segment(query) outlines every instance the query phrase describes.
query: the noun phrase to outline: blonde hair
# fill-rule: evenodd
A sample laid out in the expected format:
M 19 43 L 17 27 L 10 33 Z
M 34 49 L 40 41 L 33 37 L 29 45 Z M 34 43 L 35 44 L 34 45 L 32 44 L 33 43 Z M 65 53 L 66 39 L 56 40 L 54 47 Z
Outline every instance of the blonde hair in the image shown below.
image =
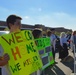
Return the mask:
M 61 32 L 60 37 L 61 38 L 66 36 L 65 32 Z

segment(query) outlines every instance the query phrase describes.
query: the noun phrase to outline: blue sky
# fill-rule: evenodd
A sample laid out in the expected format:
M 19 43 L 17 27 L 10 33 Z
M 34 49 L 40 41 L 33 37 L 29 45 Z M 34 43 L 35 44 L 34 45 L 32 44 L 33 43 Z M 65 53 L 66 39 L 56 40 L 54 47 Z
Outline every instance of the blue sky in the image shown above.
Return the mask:
M 0 20 L 5 21 L 8 15 L 12 14 L 16 14 L 22 17 L 23 18 L 22 23 L 27 24 L 33 25 L 36 24 L 42 24 L 49 27 L 61 27 L 68 28 L 74 30 L 76 30 L 75 26 L 76 28 L 76 0 L 1 0 L 0 3 Z

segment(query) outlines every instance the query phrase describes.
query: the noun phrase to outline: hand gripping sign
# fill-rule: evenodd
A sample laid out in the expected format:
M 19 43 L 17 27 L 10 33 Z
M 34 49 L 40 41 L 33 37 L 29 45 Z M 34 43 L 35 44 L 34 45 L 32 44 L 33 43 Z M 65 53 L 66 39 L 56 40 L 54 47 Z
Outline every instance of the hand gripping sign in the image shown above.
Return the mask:
M 4 50 L 4 52 L 9 54 L 10 58 L 9 63 L 9 67 L 12 74 L 13 75 L 28 75 L 34 72 L 40 68 L 42 67 L 42 63 L 40 59 L 40 57 L 38 53 L 38 51 L 35 45 L 35 44 L 31 31 L 27 30 L 22 31 L 13 33 L 6 34 L 1 36 L 0 37 L 1 44 Z

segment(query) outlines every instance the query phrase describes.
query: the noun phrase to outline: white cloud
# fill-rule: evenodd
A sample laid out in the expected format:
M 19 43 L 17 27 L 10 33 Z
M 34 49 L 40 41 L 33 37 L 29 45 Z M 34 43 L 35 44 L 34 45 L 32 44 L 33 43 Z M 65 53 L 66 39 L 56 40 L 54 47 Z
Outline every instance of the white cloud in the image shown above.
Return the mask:
M 26 19 L 27 19 L 31 18 L 28 16 L 23 17 Z
M 30 10 L 30 12 L 36 12 L 34 13 L 42 11 L 42 8 L 36 8 L 32 7 L 28 10 Z

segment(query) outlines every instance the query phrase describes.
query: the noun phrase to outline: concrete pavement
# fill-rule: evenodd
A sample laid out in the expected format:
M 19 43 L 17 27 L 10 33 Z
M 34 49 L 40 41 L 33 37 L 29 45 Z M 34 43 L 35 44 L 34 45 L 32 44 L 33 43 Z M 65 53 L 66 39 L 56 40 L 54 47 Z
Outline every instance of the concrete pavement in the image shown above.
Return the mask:
M 43 75 L 74 75 L 74 61 L 73 52 L 72 54 L 71 50 L 69 50 L 69 55 L 66 60 L 66 62 L 61 62 L 59 58 L 58 60 L 58 54 L 56 54 L 56 62 L 58 62 L 58 63 L 51 67 L 50 65 L 48 68 L 46 68 Z

